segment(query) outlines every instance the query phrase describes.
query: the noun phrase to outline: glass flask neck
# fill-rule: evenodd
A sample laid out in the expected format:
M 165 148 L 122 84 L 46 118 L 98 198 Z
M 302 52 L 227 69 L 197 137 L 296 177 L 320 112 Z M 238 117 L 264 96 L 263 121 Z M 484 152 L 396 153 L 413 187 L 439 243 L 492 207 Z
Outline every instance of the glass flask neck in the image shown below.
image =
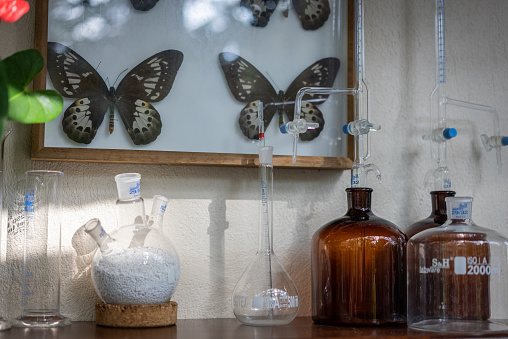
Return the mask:
M 435 222 L 444 222 L 447 220 L 446 205 L 445 199 L 448 197 L 453 197 L 457 193 L 453 191 L 430 191 L 432 206 L 432 211 L 430 217 L 434 219 Z
M 273 253 L 273 174 L 273 168 L 271 164 L 261 164 L 259 173 L 261 186 L 260 187 L 260 197 L 259 220 L 259 246 L 258 251 L 260 252 Z
M 346 190 L 347 194 L 348 208 L 346 215 L 353 217 L 354 216 L 358 216 L 367 214 L 371 212 L 371 195 L 373 190 L 370 188 L 347 188 Z
M 133 199 L 118 199 L 116 203 L 117 211 L 117 226 L 120 227 L 128 225 L 137 224 L 141 225 L 146 226 L 145 217 L 144 200 L 140 197 Z
M 157 195 L 153 197 L 153 201 L 151 213 L 147 221 L 147 226 L 154 227 L 162 229 L 163 225 L 163 220 L 169 199 L 166 197 L 161 195 Z
M 469 225 L 473 225 L 472 219 L 472 204 L 473 198 L 469 197 L 448 197 L 445 198 L 447 209 L 447 215 L 448 219 L 446 223 L 447 225 L 459 224 L 463 225 L 465 224 Z

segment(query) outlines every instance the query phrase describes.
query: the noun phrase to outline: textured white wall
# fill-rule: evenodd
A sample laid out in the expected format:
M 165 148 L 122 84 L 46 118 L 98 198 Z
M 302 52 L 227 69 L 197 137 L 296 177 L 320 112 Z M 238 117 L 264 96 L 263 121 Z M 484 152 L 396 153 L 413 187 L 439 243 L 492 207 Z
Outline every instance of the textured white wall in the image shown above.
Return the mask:
M 6 143 L 4 211 L 2 233 L 2 264 L 0 268 L 0 314 L 5 317 L 16 317 L 20 311 L 20 277 L 21 241 L 15 231 L 7 232 L 7 209 L 14 216 L 16 200 L 21 191 L 24 170 L 32 169 L 62 170 L 65 174 L 64 201 L 64 221 L 62 225 L 62 312 L 75 320 L 92 320 L 93 306 L 98 299 L 91 284 L 89 269 L 91 245 L 79 229 L 91 217 L 99 217 L 109 232 L 115 228 L 115 187 L 113 175 L 124 172 L 142 173 L 142 193 L 150 209 L 153 194 L 164 194 L 171 198 L 165 224 L 181 258 L 182 266 L 181 280 L 174 298 L 179 304 L 179 318 L 233 317 L 230 305 L 230 297 L 235 284 L 255 252 L 257 235 L 257 169 L 30 162 L 30 127 L 13 124 L 13 132 Z M 428 128 L 429 95 L 435 84 L 434 27 L 434 0 L 378 0 L 365 2 L 366 73 L 370 86 L 373 121 L 382 125 L 382 130 L 372 134 L 372 160 L 383 172 L 383 184 L 374 186 L 373 211 L 404 229 L 409 225 L 430 213 L 430 198 L 423 188 L 424 173 L 435 166 L 430 160 L 427 144 L 420 139 Z M 500 112 L 502 132 L 508 134 L 507 94 L 508 90 L 508 20 L 508 2 L 501 0 L 446 0 L 447 93 L 449 97 L 496 107 Z M 351 178 L 348 171 L 341 172 L 310 170 L 276 170 L 275 179 L 274 245 L 277 255 L 298 286 L 301 301 L 300 316 L 310 315 L 310 238 L 323 223 L 345 214 L 346 209 L 345 190 Z M 455 189 L 459 195 L 471 195 L 475 197 L 473 218 L 478 224 L 508 233 L 508 218 L 505 199 L 508 193 L 508 150 L 504 150 L 503 171 L 498 175 L 494 152 L 484 152 L 479 135 L 493 132 L 492 119 L 483 113 L 448 109 L 448 124 L 459 129 L 459 135 L 449 145 L 449 163 Z M 32 47 L 34 15 L 33 10 L 16 24 L 0 24 L 0 56 L 5 57 L 15 51 Z

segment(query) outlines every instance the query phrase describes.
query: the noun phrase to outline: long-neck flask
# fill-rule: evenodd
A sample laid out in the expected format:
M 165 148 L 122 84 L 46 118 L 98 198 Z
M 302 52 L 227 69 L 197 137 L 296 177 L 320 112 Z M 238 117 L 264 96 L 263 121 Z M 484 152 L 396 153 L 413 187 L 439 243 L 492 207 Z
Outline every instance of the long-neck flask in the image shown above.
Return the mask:
M 238 320 L 248 325 L 267 326 L 288 324 L 294 319 L 298 311 L 299 301 L 296 286 L 277 258 L 273 250 L 273 202 L 272 198 L 273 188 L 273 178 L 272 157 L 273 147 L 269 146 L 259 147 L 260 161 L 260 174 L 261 192 L 259 222 L 259 245 L 258 250 L 254 258 L 250 263 L 235 287 L 232 299 L 233 311 Z
M 426 331 L 473 333 L 478 334 L 495 331 L 508 331 L 508 282 L 506 278 L 508 271 L 507 259 L 508 249 L 508 239 L 491 230 L 476 225 L 471 218 L 473 198 L 468 197 L 446 197 L 448 219 L 444 225 L 426 230 L 413 236 L 408 242 L 408 324 L 411 328 Z
M 405 233 L 408 239 L 409 239 L 414 235 L 418 233 L 427 229 L 439 226 L 445 223 L 447 219 L 446 208 L 446 204 L 445 199 L 448 197 L 454 197 L 456 193 L 453 191 L 430 191 L 432 206 L 432 211 L 430 215 L 426 218 L 416 222 L 409 226 Z
M 314 235 L 312 241 L 312 317 L 315 323 L 333 325 L 377 325 L 406 323 L 406 265 L 405 258 L 406 236 L 392 223 L 376 216 L 371 211 L 371 197 L 372 189 L 368 188 L 346 188 L 349 209 L 345 216 L 332 221 L 319 229 Z

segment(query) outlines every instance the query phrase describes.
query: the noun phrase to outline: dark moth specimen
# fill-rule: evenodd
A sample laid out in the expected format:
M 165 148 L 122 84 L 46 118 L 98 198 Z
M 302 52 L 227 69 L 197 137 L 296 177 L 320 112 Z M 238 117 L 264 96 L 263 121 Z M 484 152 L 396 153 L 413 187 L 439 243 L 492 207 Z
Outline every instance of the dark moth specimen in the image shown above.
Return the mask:
M 133 6 L 136 10 L 143 11 L 147 11 L 153 8 L 159 0 L 130 0 Z
M 291 3 L 297 14 L 301 22 L 302 26 L 305 30 L 315 30 L 321 27 L 327 21 L 330 14 L 330 6 L 328 0 L 291 0 Z M 248 8 L 252 13 L 251 25 L 259 27 L 265 27 L 268 23 L 270 17 L 279 3 L 279 0 L 240 0 L 240 6 Z M 284 16 L 288 16 L 288 10 L 284 10 Z M 282 0 L 282 2 L 289 3 L 289 0 Z
M 259 125 L 257 99 L 263 103 L 264 125 L 266 130 L 275 114 L 279 113 L 279 126 L 283 124 L 283 112 L 290 121 L 294 119 L 294 102 L 297 92 L 303 87 L 332 87 L 339 70 L 340 62 L 338 58 L 324 58 L 314 63 L 306 69 L 291 83 L 286 92 L 281 91 L 278 93 L 260 71 L 243 58 L 233 53 L 226 52 L 219 54 L 220 64 L 231 92 L 236 100 L 247 104 L 240 113 L 239 124 L 242 132 L 248 139 L 259 139 Z M 328 98 L 328 95 L 304 95 L 300 117 L 310 122 L 319 122 L 319 127 L 300 135 L 300 140 L 309 141 L 315 139 L 323 129 L 324 123 L 323 113 L 315 106 L 322 103 Z
M 160 135 L 162 126 L 161 118 L 158 112 L 149 102 L 160 102 L 169 94 L 183 59 L 183 55 L 180 51 L 172 50 L 166 50 L 158 53 L 146 59 L 135 67 L 125 76 L 116 89 L 112 87 L 108 89 L 107 85 L 97 71 L 82 57 L 70 48 L 64 45 L 54 42 L 49 42 L 47 52 L 47 69 L 54 87 L 62 96 L 78 99 L 66 109 L 62 122 L 63 130 L 69 138 L 76 142 L 88 144 L 92 141 L 108 110 L 110 114 L 109 130 L 112 134 L 114 127 L 114 111 L 116 107 L 127 131 L 135 145 L 143 145 L 151 143 Z

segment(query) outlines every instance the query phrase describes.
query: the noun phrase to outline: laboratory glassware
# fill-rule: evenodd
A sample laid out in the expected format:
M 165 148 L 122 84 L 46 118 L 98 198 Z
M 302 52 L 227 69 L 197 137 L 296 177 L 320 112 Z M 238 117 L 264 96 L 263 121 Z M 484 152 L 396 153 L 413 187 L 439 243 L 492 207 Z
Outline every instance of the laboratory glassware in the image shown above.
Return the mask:
M 423 231 L 413 236 L 408 242 L 408 324 L 411 329 L 442 332 L 460 332 L 470 334 L 478 334 L 496 331 L 508 331 L 508 325 L 508 282 L 506 278 L 508 271 L 507 259 L 508 249 L 508 239 L 491 230 L 476 225 L 471 218 L 473 198 L 469 197 L 446 197 L 448 219 L 444 225 Z
M 298 311 L 299 305 L 298 293 L 295 285 L 291 278 L 279 261 L 273 250 L 273 173 L 272 160 L 273 146 L 261 146 L 259 151 L 261 194 L 259 216 L 259 228 L 258 251 L 235 286 L 232 298 L 233 311 L 237 319 L 246 324 L 260 326 L 284 325 L 290 323 L 295 317 Z
M 25 216 L 24 239 L 24 258 L 22 278 L 22 314 L 13 321 L 13 325 L 19 327 L 50 327 L 65 326 L 71 323 L 70 319 L 60 314 L 60 301 L 61 255 L 60 251 L 61 235 L 61 206 L 63 173 L 58 171 L 35 170 L 25 172 Z
M 144 203 L 140 193 L 140 184 L 141 176 L 136 173 L 125 173 L 115 177 L 119 197 L 117 201 L 118 223 L 119 228 L 108 234 L 97 217 L 85 223 L 85 231 L 97 242 L 98 246 L 92 261 L 92 280 L 96 291 L 99 296 L 106 304 L 125 305 L 150 305 L 167 303 L 175 292 L 180 276 L 180 264 L 179 257 L 173 244 L 163 232 L 163 217 L 167 207 L 168 199 L 160 195 L 154 195 L 151 214 L 146 222 Z
M 409 226 L 405 233 L 408 239 L 409 239 L 414 235 L 418 233 L 427 229 L 439 226 L 445 223 L 447 219 L 445 198 L 455 196 L 456 193 L 453 191 L 431 191 L 430 193 L 432 205 L 432 210 L 430 215 L 426 218 L 416 222 Z
M 348 211 L 344 216 L 332 221 L 320 228 L 313 236 L 311 256 L 312 270 L 312 318 L 316 323 L 331 325 L 377 325 L 406 323 L 406 267 L 405 256 L 406 236 L 392 223 L 373 214 L 371 210 L 371 188 L 347 188 Z
M 2 202 L 4 188 L 3 181 L 3 170 L 4 150 L 5 142 L 6 138 L 10 135 L 11 131 L 10 129 L 6 130 L 6 131 L 1 143 L 0 154 L 0 225 L 1 223 L 2 209 L 3 205 Z M 12 325 L 12 321 L 0 317 L 0 331 L 9 329 Z

